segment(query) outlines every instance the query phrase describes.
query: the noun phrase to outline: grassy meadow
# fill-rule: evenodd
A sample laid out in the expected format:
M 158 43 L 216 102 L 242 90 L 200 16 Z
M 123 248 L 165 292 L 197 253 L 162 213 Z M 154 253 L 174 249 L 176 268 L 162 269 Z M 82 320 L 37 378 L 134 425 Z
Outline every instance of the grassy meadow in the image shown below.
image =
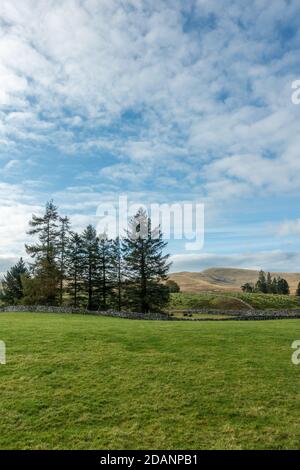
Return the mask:
M 300 338 L 300 322 L 296 320 L 258 322 L 177 322 L 139 321 L 79 315 L 11 313 L 0 315 L 0 339 L 5 341 L 7 346 L 7 364 L 0 366 L 0 392 L 1 396 L 0 449 L 283 449 L 300 448 L 299 410 L 300 406 L 300 367 L 291 364 L 291 341 Z
M 275 310 L 284 309 L 300 309 L 300 297 L 291 295 L 283 295 L 252 293 L 234 292 L 226 293 L 211 293 L 207 292 L 193 293 L 180 292 L 171 294 L 171 297 L 169 305 L 169 310 L 202 309 L 233 310 L 247 310 L 250 308 L 261 310 L 271 309 Z

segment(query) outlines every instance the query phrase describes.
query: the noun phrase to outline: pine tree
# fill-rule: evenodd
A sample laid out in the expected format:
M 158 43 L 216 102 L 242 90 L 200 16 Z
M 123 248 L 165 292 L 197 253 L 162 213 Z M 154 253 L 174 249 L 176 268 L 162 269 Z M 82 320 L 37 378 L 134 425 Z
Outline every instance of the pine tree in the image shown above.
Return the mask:
M 246 282 L 245 284 L 241 286 L 242 291 L 247 293 L 251 293 L 254 292 L 254 287 L 252 283 Z
M 13 305 L 17 304 L 22 300 L 24 292 L 23 291 L 23 282 L 25 277 L 29 277 L 29 272 L 22 258 L 21 257 L 17 264 L 8 270 L 2 281 L 1 299 L 7 304 Z
M 58 250 L 59 263 L 60 277 L 60 285 L 59 290 L 60 306 L 63 302 L 63 286 L 66 275 L 66 252 L 68 244 L 70 233 L 70 222 L 68 217 L 59 217 L 60 224 L 58 234 L 59 239 Z
M 263 270 L 262 269 L 259 273 L 259 277 L 255 287 L 257 291 L 263 293 L 267 293 L 267 284 L 265 274 Z
M 84 231 L 82 235 L 82 262 L 83 272 L 82 270 L 83 278 L 83 284 L 87 294 L 88 299 L 87 304 L 87 310 L 94 310 L 98 308 L 97 301 L 97 292 L 99 277 L 99 241 L 95 229 L 92 225 L 88 225 Z
M 299 282 L 297 287 L 296 294 L 294 295 L 299 296 L 300 296 L 300 282 Z
M 57 297 L 59 293 L 58 287 L 60 280 L 58 257 L 59 255 L 59 231 L 58 226 L 59 216 L 57 207 L 51 201 L 46 204 L 45 214 L 41 217 L 34 215 L 29 223 L 31 228 L 28 233 L 30 236 L 37 236 L 37 243 L 30 245 L 26 245 L 26 251 L 33 259 L 31 266 L 33 278 L 27 279 L 24 285 L 24 293 L 26 289 L 26 302 L 30 304 L 30 295 L 33 295 L 32 302 L 38 302 L 48 305 L 55 305 L 57 302 Z
M 168 262 L 169 255 L 163 255 L 163 251 L 167 244 L 163 241 L 162 234 L 159 228 L 152 231 L 151 226 L 151 221 L 144 210 L 140 209 L 136 215 L 131 219 L 127 233 L 123 243 L 124 257 L 126 263 L 127 285 L 127 293 L 129 304 L 133 309 L 146 313 L 155 309 L 159 310 L 169 301 L 169 289 L 160 282 L 166 280 L 170 265 Z
M 277 284 L 278 286 L 278 294 L 285 295 L 289 295 L 290 293 L 290 291 L 288 283 L 285 279 L 279 277 L 278 280 Z
M 99 237 L 99 265 L 98 296 L 99 308 L 103 310 L 107 310 L 109 297 L 111 296 L 113 288 L 112 275 L 112 241 L 107 239 L 107 236 L 104 234 Z
M 267 273 L 266 285 L 267 293 L 272 293 L 272 280 L 270 272 Z
M 71 302 L 73 307 L 77 308 L 82 300 L 82 292 L 83 288 L 82 284 L 83 264 L 83 241 L 78 233 L 71 233 L 69 237 L 67 246 L 66 251 L 66 267 L 67 287 L 67 291 L 71 298 Z
M 275 276 L 272 280 L 272 292 L 273 294 L 277 294 L 278 292 L 278 282 L 276 277 Z
M 44 305 L 51 306 L 56 305 L 59 292 L 59 285 L 60 273 L 57 265 L 47 258 L 44 258 L 39 261 L 35 268 L 34 275 L 32 278 L 26 277 L 22 280 L 24 296 L 23 300 L 25 305 Z
M 170 279 L 166 282 L 166 286 L 168 287 L 170 293 L 179 293 L 180 291 L 180 287 L 175 281 Z
M 38 235 L 38 243 L 31 245 L 25 245 L 27 253 L 38 263 L 41 260 L 47 259 L 50 264 L 55 263 L 58 247 L 58 239 L 59 233 L 57 224 L 59 217 L 57 208 L 52 201 L 51 201 L 46 204 L 45 214 L 41 217 L 34 215 L 29 223 L 31 228 L 27 234 L 33 236 Z
M 121 241 L 119 237 L 112 241 L 111 254 L 112 252 L 112 270 L 111 268 L 113 283 L 114 292 L 113 301 L 119 311 L 121 311 L 122 305 L 122 299 L 124 276 L 124 263 L 122 253 L 122 245 Z

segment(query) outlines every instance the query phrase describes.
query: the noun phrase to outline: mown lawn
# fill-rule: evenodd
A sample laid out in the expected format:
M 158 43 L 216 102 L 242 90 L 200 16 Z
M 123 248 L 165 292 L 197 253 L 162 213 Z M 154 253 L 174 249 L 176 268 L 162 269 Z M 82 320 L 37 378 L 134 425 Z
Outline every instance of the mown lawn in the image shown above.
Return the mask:
M 134 321 L 76 315 L 38 314 L 0 314 L 0 339 L 7 343 L 7 365 L 0 365 L 0 449 L 45 449 L 271 449 L 300 448 L 300 367 L 291 363 L 291 341 L 300 338 L 300 320 L 244 322 L 180 322 Z

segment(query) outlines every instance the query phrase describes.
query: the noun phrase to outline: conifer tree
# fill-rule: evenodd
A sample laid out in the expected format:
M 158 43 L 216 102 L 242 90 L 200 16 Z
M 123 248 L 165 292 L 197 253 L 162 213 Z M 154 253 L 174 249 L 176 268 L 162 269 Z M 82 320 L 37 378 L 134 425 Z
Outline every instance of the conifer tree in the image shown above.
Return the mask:
M 60 275 L 60 281 L 59 294 L 60 300 L 59 302 L 61 306 L 63 302 L 63 294 L 64 286 L 63 286 L 66 275 L 66 268 L 67 270 L 66 264 L 67 260 L 66 259 L 66 253 L 68 244 L 68 240 L 70 235 L 70 222 L 68 217 L 59 217 L 59 224 L 60 222 L 58 234 L 59 239 L 58 246 L 58 259 Z
M 66 251 L 66 267 L 67 287 L 67 291 L 71 298 L 71 302 L 72 306 L 76 308 L 79 307 L 80 302 L 82 299 L 82 294 L 83 288 L 82 284 L 83 266 L 83 241 L 78 233 L 71 233 L 69 237 L 67 246 Z
M 272 293 L 272 280 L 270 272 L 267 273 L 266 285 L 267 293 Z
M 246 282 L 245 284 L 241 286 L 242 291 L 247 293 L 251 293 L 254 292 L 254 287 L 252 283 Z
M 167 244 L 163 239 L 162 234 L 159 228 L 152 230 L 151 225 L 151 221 L 144 210 L 140 209 L 135 216 L 131 219 L 127 233 L 123 242 L 124 258 L 126 263 L 127 285 L 127 293 L 129 304 L 132 308 L 141 312 L 146 313 L 155 309 L 159 310 L 169 301 L 169 289 L 160 282 L 166 280 L 170 265 L 168 262 L 169 255 L 163 255 L 163 251 Z
M 112 241 L 112 245 L 111 249 L 112 255 L 112 270 L 111 268 L 113 283 L 114 291 L 113 302 L 117 307 L 118 311 L 121 311 L 122 305 L 123 284 L 124 280 L 124 263 L 122 253 L 122 243 L 119 237 Z
M 98 308 L 97 301 L 97 292 L 99 277 L 99 240 L 97 236 L 95 228 L 89 224 L 82 234 L 82 278 L 84 287 L 86 291 L 87 297 L 87 310 L 94 310 Z
M 59 231 L 58 226 L 59 216 L 57 208 L 51 200 L 46 205 L 44 216 L 39 216 L 33 215 L 32 219 L 29 223 L 30 227 L 28 234 L 37 237 L 37 242 L 30 245 L 25 245 L 27 253 L 32 257 L 33 261 L 31 266 L 33 278 L 25 280 L 24 289 L 24 295 L 26 295 L 26 302 L 30 304 L 30 295 L 33 296 L 32 303 L 38 302 L 49 305 L 55 305 L 59 291 L 58 287 L 60 279 L 58 258 L 59 252 Z
M 277 294 L 278 292 L 278 282 L 276 277 L 275 276 L 272 280 L 272 292 L 273 294 Z
M 8 270 L 2 281 L 1 298 L 6 304 L 14 305 L 19 303 L 23 296 L 23 282 L 25 277 L 28 278 L 29 276 L 29 272 L 22 258 L 21 257 L 17 264 Z
M 277 283 L 277 290 L 278 294 L 285 295 L 289 295 L 290 291 L 288 283 L 285 279 L 279 277 Z
M 23 300 L 24 304 L 33 305 L 45 305 L 52 306 L 57 305 L 57 300 L 59 292 L 59 285 L 60 273 L 57 265 L 45 258 L 39 261 L 39 262 L 35 267 L 34 275 L 32 278 L 26 277 L 22 281 L 24 296 Z
M 168 287 L 170 293 L 179 293 L 180 291 L 180 287 L 176 282 L 176 281 L 170 279 L 166 282 L 166 286 Z
M 112 277 L 112 241 L 107 239 L 107 235 L 103 234 L 99 237 L 99 262 L 98 269 L 99 267 L 98 290 L 98 296 L 99 308 L 105 310 L 108 308 L 108 300 L 112 293 L 113 286 Z
M 259 273 L 259 277 L 255 287 L 257 291 L 263 293 L 267 293 L 267 285 L 266 278 L 265 274 L 263 270 L 262 269 Z
M 58 250 L 58 239 L 59 235 L 58 226 L 58 221 L 59 217 L 57 208 L 52 201 L 51 201 L 46 204 L 45 212 L 43 216 L 39 216 L 33 215 L 29 224 L 31 228 L 28 232 L 29 235 L 38 237 L 38 243 L 30 245 L 25 245 L 27 253 L 38 263 L 41 260 L 47 259 L 50 264 L 55 262 Z
M 296 294 L 294 295 L 299 296 L 300 296 L 300 282 L 299 282 L 296 290 Z

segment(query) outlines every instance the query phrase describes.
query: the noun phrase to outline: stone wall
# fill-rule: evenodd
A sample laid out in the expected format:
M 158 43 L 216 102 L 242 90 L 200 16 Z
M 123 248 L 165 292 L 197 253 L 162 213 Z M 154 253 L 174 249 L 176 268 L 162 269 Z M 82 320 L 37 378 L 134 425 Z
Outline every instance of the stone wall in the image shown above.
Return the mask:
M 80 314 L 103 316 L 132 319 L 137 320 L 151 320 L 184 321 L 221 321 L 236 320 L 240 321 L 245 320 L 263 320 L 300 318 L 300 309 L 290 310 L 280 310 L 276 311 L 272 310 L 230 310 L 226 311 L 214 310 L 185 310 L 184 312 L 190 315 L 182 318 L 175 317 L 168 314 L 158 313 L 151 313 L 147 314 L 123 311 L 121 312 L 111 310 L 105 311 L 88 311 L 83 309 L 67 307 L 35 306 L 22 306 L 10 306 L 0 308 L 0 312 L 30 312 L 47 313 Z M 196 318 L 191 315 L 196 313 L 203 313 L 208 315 L 213 314 L 224 315 L 224 318 Z
M 72 314 L 82 314 L 100 316 L 106 316 L 122 318 L 135 319 L 163 320 L 169 320 L 170 318 L 168 314 L 158 313 L 153 313 L 145 314 L 133 312 L 129 312 L 123 311 L 120 312 L 111 310 L 105 311 L 90 311 L 78 308 L 66 307 L 39 306 L 26 306 L 19 305 L 15 306 L 9 306 L 0 308 L 0 312 L 20 312 L 18 313 L 27 312 L 49 313 Z

